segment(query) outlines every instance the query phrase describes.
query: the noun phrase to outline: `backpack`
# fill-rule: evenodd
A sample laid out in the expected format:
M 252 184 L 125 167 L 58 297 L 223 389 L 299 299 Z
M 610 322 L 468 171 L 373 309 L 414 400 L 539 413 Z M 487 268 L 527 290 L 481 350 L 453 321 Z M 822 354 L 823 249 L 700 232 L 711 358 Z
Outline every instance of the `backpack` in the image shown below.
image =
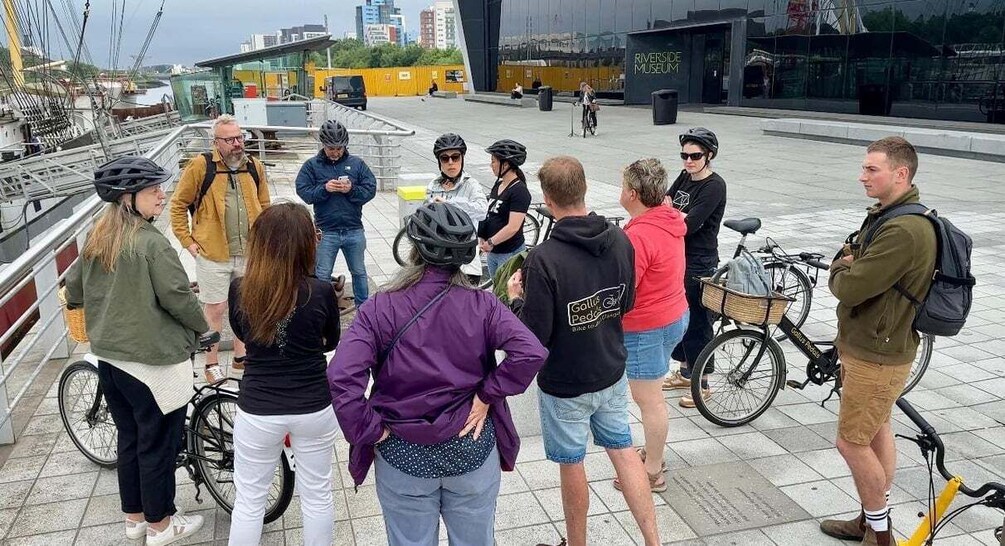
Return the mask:
M 199 192 L 194 201 L 188 208 L 190 216 L 194 216 L 216 177 L 217 173 L 217 166 L 213 158 L 213 152 L 204 152 L 199 155 L 204 158 L 206 165 L 205 175 Z M 260 178 L 259 167 L 255 164 L 255 160 L 250 154 L 247 158 L 249 167 L 243 170 L 231 171 L 227 173 L 239 174 L 237 173 L 248 172 L 251 176 L 257 189 L 260 185 Z
M 745 249 L 737 257 L 728 262 L 726 269 L 726 277 L 725 286 L 729 289 L 745 294 L 766 297 L 772 296 L 772 285 L 770 277 L 761 262 Z
M 909 203 L 892 207 L 882 213 L 863 235 L 861 243 L 863 249 L 871 242 L 879 228 L 887 221 L 905 215 L 918 215 L 927 218 L 934 227 L 938 247 L 933 280 L 927 294 L 920 300 L 911 295 L 899 283 L 893 286 L 914 305 L 916 312 L 912 327 L 918 332 L 941 336 L 957 335 L 964 325 L 972 305 L 972 289 L 976 282 L 971 272 L 972 239 L 945 218 L 939 217 L 936 211 L 918 203 Z

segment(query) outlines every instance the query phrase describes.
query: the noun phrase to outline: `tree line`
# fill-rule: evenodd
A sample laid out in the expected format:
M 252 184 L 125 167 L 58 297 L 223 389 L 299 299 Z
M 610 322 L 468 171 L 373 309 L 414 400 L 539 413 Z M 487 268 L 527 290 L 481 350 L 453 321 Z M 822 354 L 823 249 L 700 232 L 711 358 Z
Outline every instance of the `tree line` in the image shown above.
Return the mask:
M 332 68 L 378 68 L 416 66 L 449 65 L 463 64 L 462 54 L 457 48 L 443 49 L 426 49 L 414 44 L 402 47 L 395 44 L 384 44 L 372 47 L 367 46 L 357 39 L 340 39 L 330 49 Z M 323 51 L 312 53 L 312 59 L 317 67 L 325 67 L 328 59 Z

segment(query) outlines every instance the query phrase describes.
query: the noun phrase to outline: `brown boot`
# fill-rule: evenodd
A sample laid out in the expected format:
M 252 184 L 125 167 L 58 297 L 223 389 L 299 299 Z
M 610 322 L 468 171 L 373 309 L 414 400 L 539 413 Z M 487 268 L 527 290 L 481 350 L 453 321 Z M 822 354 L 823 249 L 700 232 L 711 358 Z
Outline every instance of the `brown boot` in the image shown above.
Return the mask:
M 849 540 L 862 541 L 866 534 L 866 528 L 864 512 L 860 512 L 860 514 L 855 518 L 851 520 L 825 520 L 820 523 L 820 530 L 827 535 L 842 540 Z
M 886 531 L 875 532 L 871 527 L 867 528 L 861 544 L 863 546 L 896 546 L 896 542 L 893 535 L 892 523 Z

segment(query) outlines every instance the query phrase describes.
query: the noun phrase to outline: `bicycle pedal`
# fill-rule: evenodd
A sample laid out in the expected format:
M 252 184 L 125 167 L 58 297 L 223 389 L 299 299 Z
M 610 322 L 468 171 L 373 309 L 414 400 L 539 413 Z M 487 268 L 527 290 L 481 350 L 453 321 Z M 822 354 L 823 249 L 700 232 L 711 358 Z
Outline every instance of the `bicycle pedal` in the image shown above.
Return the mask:
M 805 387 L 805 384 L 800 382 L 796 380 L 787 380 L 786 382 L 786 386 L 796 389 L 801 390 Z

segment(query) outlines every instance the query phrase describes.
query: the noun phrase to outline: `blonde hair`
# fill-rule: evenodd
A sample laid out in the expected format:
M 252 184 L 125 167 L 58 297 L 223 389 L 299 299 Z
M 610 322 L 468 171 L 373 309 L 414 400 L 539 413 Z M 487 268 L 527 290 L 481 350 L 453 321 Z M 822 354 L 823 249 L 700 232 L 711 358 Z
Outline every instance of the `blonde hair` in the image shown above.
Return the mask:
M 131 206 L 122 201 L 108 205 L 89 233 L 83 249 L 83 258 L 96 261 L 101 264 L 104 270 L 110 273 L 114 272 L 119 257 L 124 251 L 131 252 L 135 241 L 136 235 L 144 220 L 132 212 Z
M 650 208 L 660 205 L 664 200 L 667 189 L 667 173 L 658 158 L 646 158 L 637 160 L 625 168 L 623 177 L 625 185 L 628 189 L 633 190 L 637 193 L 642 204 Z

